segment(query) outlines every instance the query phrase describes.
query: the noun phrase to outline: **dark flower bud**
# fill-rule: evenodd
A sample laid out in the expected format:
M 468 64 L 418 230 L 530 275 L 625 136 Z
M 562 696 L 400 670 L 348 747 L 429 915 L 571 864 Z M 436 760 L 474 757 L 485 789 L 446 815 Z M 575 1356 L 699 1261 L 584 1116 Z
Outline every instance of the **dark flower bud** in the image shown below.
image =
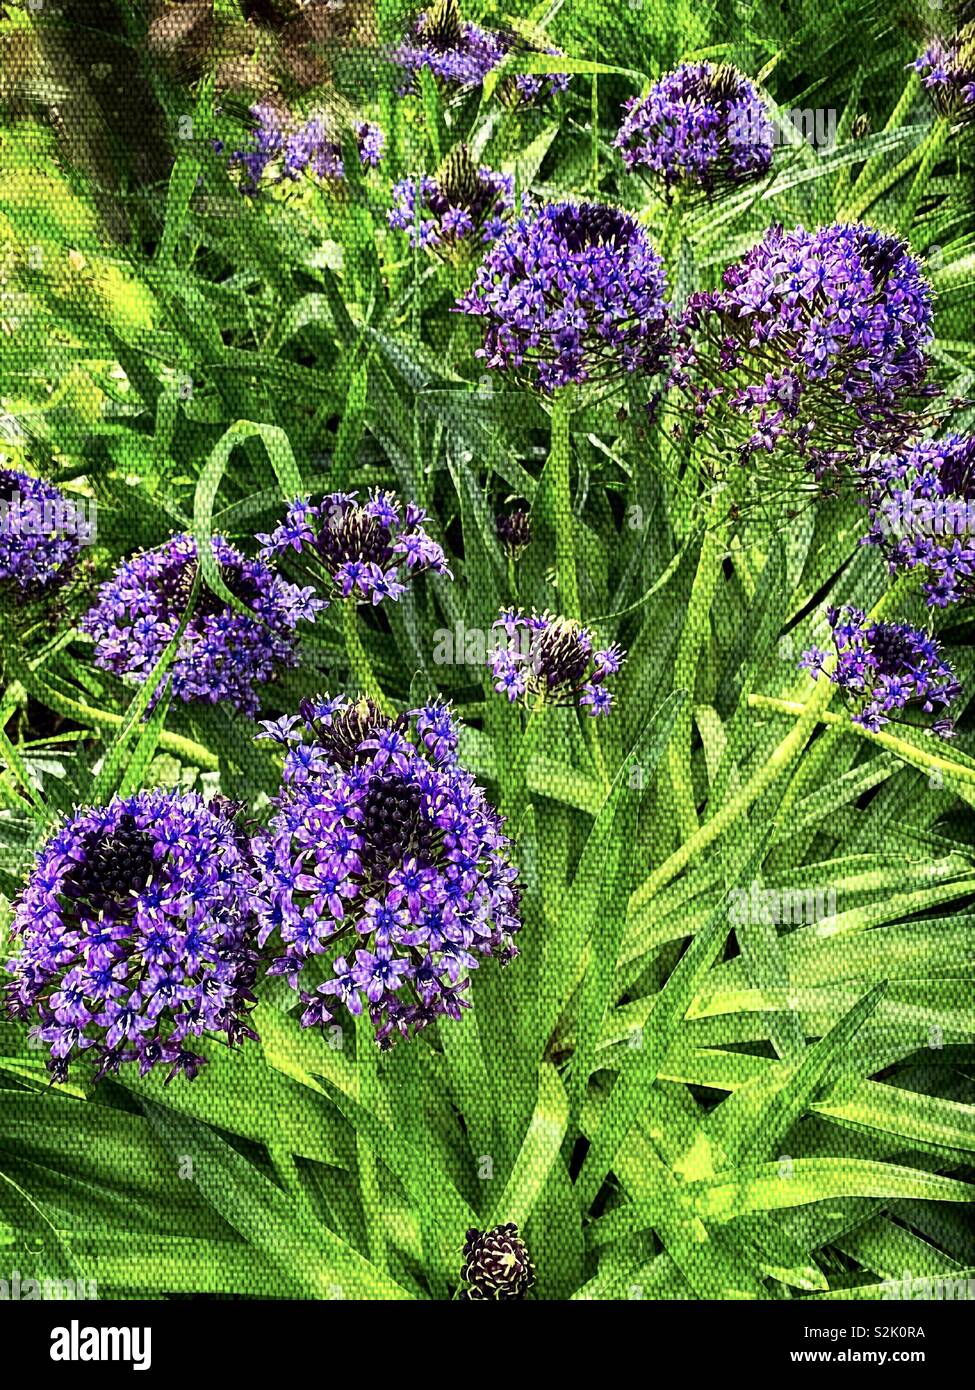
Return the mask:
M 508 514 L 499 514 L 496 519 L 496 531 L 498 539 L 506 554 L 516 559 L 530 544 L 532 539 L 532 528 L 531 515 L 527 510 L 519 508 Z
M 464 1264 L 461 1277 L 467 1286 L 460 1294 L 461 1301 L 510 1301 L 523 1300 L 535 1281 L 535 1271 L 524 1243 L 519 1236 L 517 1226 L 512 1222 L 482 1233 L 474 1228 L 468 1230 L 464 1250 Z

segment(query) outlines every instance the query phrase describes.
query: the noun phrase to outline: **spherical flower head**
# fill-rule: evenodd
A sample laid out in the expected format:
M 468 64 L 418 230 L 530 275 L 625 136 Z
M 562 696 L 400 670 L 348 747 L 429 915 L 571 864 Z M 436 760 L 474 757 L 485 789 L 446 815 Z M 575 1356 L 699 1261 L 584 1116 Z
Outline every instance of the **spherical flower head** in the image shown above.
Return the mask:
M 648 174 L 668 191 L 676 187 L 700 188 L 707 193 L 738 186 L 765 174 L 771 166 L 775 135 L 774 126 L 752 83 L 733 67 L 701 63 L 683 65 L 655 82 L 645 97 L 629 99 L 624 106 L 625 117 L 614 142 L 628 168 Z
M 0 598 L 5 593 L 16 596 L 17 600 L 31 599 L 59 588 L 69 577 L 79 557 L 81 545 L 75 506 L 55 485 L 13 469 L 0 468 Z
M 176 654 L 153 701 L 170 681 L 174 698 L 187 702 L 216 703 L 224 700 L 252 717 L 259 708 L 258 688 L 274 678 L 281 669 L 296 665 L 296 626 L 301 619 L 312 620 L 325 604 L 310 591 L 285 582 L 261 561 L 248 560 L 222 537 L 214 536 L 211 544 L 223 583 L 250 613 L 241 613 L 214 594 L 202 580 Z M 138 683 L 146 680 L 178 628 L 191 595 L 198 564 L 195 540 L 181 533 L 157 548 L 137 555 L 122 563 L 113 578 L 99 588 L 98 601 L 81 622 L 82 629 L 95 639 L 95 664 Z
M 652 375 L 661 369 L 669 350 L 671 337 L 663 264 L 643 228 L 625 212 L 600 204 L 559 202 L 517 219 L 487 252 L 469 292 L 456 306 L 460 311 L 486 319 L 485 343 L 476 353 L 492 369 L 506 371 L 548 393 L 570 383 L 602 382 L 633 374 Z
M 429 71 L 442 89 L 463 93 L 483 84 L 485 77 L 499 65 L 513 48 L 558 55 L 562 52 L 556 47 L 528 41 L 517 35 L 487 29 L 462 19 L 457 0 L 435 0 L 434 4 L 416 17 L 404 41 L 393 54 L 393 61 L 403 68 L 409 79 L 401 94 L 418 90 L 418 75 L 424 69 Z M 500 98 L 509 106 L 534 106 L 569 87 L 569 74 L 550 74 L 512 74 L 504 78 L 499 87 Z
M 719 419 L 739 441 L 740 462 L 789 447 L 818 478 L 858 465 L 874 450 L 896 449 L 920 428 L 919 401 L 937 389 L 925 385 L 929 362 L 925 349 L 932 339 L 932 290 L 906 244 L 864 224 L 838 224 L 811 231 L 773 226 L 742 260 L 726 269 L 719 292 L 692 295 L 681 323 L 681 343 L 672 380 L 691 396 L 703 430 Z
M 507 1223 L 482 1233 L 474 1227 L 467 1232 L 461 1278 L 465 1286 L 460 1293 L 461 1301 L 522 1301 L 535 1282 L 535 1271 L 524 1242 L 520 1237 L 516 1223 Z
M 941 115 L 971 119 L 975 116 L 975 20 L 962 26 L 955 35 L 948 39 L 935 38 L 911 65 L 920 75 L 924 86 Z
M 853 606 L 827 610 L 836 657 L 835 667 L 825 670 L 826 654 L 816 647 L 805 653 L 800 664 L 816 678 L 823 674 L 842 691 L 849 708 L 853 709 L 853 722 L 874 733 L 909 710 L 919 710 L 926 716 L 948 708 L 962 690 L 935 637 L 906 623 L 875 621 Z M 954 733 L 953 722 L 942 717 L 928 727 L 932 733 L 945 739 Z
M 460 1019 L 471 972 L 485 956 L 497 955 L 504 964 L 517 954 L 513 938 L 520 928 L 520 892 L 502 819 L 457 757 L 458 728 L 448 707 L 437 701 L 392 720 L 366 699 L 353 703 L 325 698 L 303 707 L 308 741 L 287 743 L 282 789 L 267 831 L 254 840 L 261 945 L 273 938 L 271 973 L 285 976 L 294 988 L 310 957 L 329 953 L 332 976 L 313 993 L 302 993 L 304 1026 L 325 1025 L 345 1011 L 355 1016 L 367 1011 L 381 1047 L 420 1031 L 437 1018 Z
M 393 188 L 393 205 L 388 214 L 390 227 L 407 232 L 411 245 L 424 247 L 449 260 L 458 260 L 495 238 L 503 230 L 505 217 L 513 207 L 513 177 L 474 165 L 466 148 L 461 146 L 446 157 L 435 175 L 403 179 Z
M 70 1063 L 81 1056 L 96 1065 L 99 1076 L 137 1062 L 141 1076 L 157 1066 L 168 1068 L 168 1080 L 181 1072 L 191 1079 L 206 1059 L 193 1051 L 193 1040 L 208 1032 L 233 1045 L 256 1035 L 247 1023 L 257 965 L 256 920 L 249 905 L 255 884 L 246 837 L 235 821 L 238 806 L 220 798 L 207 804 L 200 796 L 168 790 L 145 791 L 75 813 L 47 842 L 13 907 L 12 936 L 19 949 L 6 967 L 13 978 L 4 991 L 10 1016 L 34 1024 L 33 1034 L 50 1048 L 49 1070 L 56 1081 L 64 1081 Z
M 927 576 L 924 588 L 929 605 L 940 607 L 975 597 L 975 437 L 953 434 L 940 441 L 922 441 L 906 448 L 898 454 L 864 467 L 861 474 L 872 527 L 863 541 L 880 547 L 892 570 L 919 569 Z
M 595 651 L 592 633 L 576 621 L 547 613 L 525 617 L 521 610 L 505 609 L 493 626 L 501 633 L 498 645 L 489 655 L 488 660 L 497 692 L 506 696 L 510 703 L 520 703 L 531 709 L 544 705 L 577 706 L 592 716 L 608 714 L 612 706 L 612 695 L 605 685 L 606 678 L 617 673 L 626 657 L 618 646 Z
M 404 507 L 393 493 L 376 489 L 362 502 L 356 492 L 330 494 L 314 505 L 307 497 L 294 500 L 282 522 L 271 533 L 258 534 L 263 560 L 295 553 L 319 566 L 330 597 L 377 605 L 385 600 L 398 601 L 413 578 L 427 571 L 452 578 L 442 547 L 424 530 L 425 511 L 411 502 Z
M 499 513 L 496 518 L 496 532 L 498 540 L 506 555 L 516 560 L 528 547 L 532 539 L 532 524 L 530 512 L 523 508 L 517 508 L 507 513 Z

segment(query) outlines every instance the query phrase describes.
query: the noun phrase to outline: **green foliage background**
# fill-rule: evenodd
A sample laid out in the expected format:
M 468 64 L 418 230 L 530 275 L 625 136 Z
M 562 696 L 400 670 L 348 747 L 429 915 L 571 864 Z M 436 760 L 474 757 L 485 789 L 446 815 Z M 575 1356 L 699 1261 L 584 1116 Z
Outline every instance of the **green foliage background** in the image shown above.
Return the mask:
M 221 97 L 209 57 L 192 77 L 151 55 L 144 10 L 125 0 L 88 9 L 0 8 L 0 446 L 5 455 L 98 502 L 98 540 L 82 584 L 59 616 L 4 613 L 0 715 L 0 947 L 11 901 L 56 817 L 116 790 L 168 782 L 243 797 L 258 816 L 278 782 L 276 753 L 240 715 L 179 705 L 143 723 L 144 698 L 94 668 L 76 624 L 88 590 L 122 557 L 183 527 L 248 542 L 295 492 L 388 485 L 430 507 L 449 546 L 456 583 L 416 587 L 362 637 L 383 690 L 400 706 L 441 690 L 468 723 L 463 756 L 509 810 L 526 889 L 522 956 L 507 970 L 479 969 L 467 1018 L 380 1057 L 362 1032 L 336 1040 L 299 1029 L 291 991 L 265 987 L 255 1018 L 262 1042 L 232 1054 L 217 1046 L 195 1084 L 116 1079 L 51 1087 L 20 1026 L 0 1022 L 0 1273 L 96 1280 L 100 1295 L 441 1299 L 454 1296 L 466 1228 L 516 1220 L 537 1264 L 537 1299 L 878 1299 L 893 1276 L 975 1277 L 970 1217 L 975 946 L 975 752 L 969 717 L 948 751 L 909 733 L 867 736 L 819 703 L 796 659 L 823 632 L 826 603 L 876 604 L 889 583 L 877 553 L 862 548 L 863 509 L 848 499 L 786 511 L 773 497 L 753 525 L 709 530 L 705 461 L 664 427 L 648 428 L 636 389 L 573 414 L 571 516 L 560 509 L 548 460 L 549 417 L 539 400 L 479 376 L 474 325 L 449 309 L 471 274 L 416 255 L 385 223 L 392 179 L 434 165 L 461 138 L 540 196 L 594 197 L 636 209 L 666 253 L 675 301 L 716 278 L 768 226 L 862 218 L 909 238 L 937 290 L 935 368 L 950 398 L 971 394 L 974 263 L 970 149 L 933 110 L 908 64 L 922 45 L 932 14 L 878 3 L 559 4 L 517 14 L 545 26 L 571 59 L 571 92 L 538 110 L 513 114 L 491 99 L 444 106 L 432 89 L 403 102 L 381 46 L 401 32 L 405 10 L 381 0 L 365 39 L 336 43 L 329 92 L 385 126 L 390 151 L 380 170 L 333 192 L 313 185 L 242 200 L 210 142 L 240 143 L 246 103 Z M 680 59 L 734 60 L 779 107 L 836 110 L 835 147 L 783 146 L 769 182 L 672 213 L 626 173 L 611 146 L 621 102 Z M 576 549 L 582 616 L 629 649 L 615 713 L 594 735 L 569 711 L 550 711 L 525 755 L 518 718 L 500 704 L 482 667 L 436 662 L 438 632 L 488 628 L 502 602 L 558 608 L 556 534 Z M 355 683 L 331 613 L 303 641 L 301 667 L 267 690 L 265 716 L 293 710 L 302 696 Z M 825 923 L 731 926 L 727 894 L 758 879 L 768 888 L 835 891 L 836 911 Z M 537 540 L 514 572 L 494 537 L 495 507 L 509 497 L 531 504 Z M 962 680 L 972 679 L 971 618 L 965 610 L 939 617 L 939 633 Z M 898 612 L 924 620 L 920 601 L 903 591 Z M 469 17 L 498 21 L 508 10 L 469 5 Z M 218 0 L 227 24 L 243 22 L 234 0 Z

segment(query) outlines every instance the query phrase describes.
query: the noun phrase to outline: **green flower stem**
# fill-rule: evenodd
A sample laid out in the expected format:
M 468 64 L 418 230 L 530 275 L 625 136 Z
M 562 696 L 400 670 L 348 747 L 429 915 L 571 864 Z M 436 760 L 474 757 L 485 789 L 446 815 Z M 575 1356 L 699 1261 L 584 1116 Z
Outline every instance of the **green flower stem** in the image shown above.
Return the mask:
M 682 223 L 679 193 L 675 189 L 671 195 L 671 200 L 668 206 L 663 229 L 659 240 L 658 249 L 660 255 L 668 269 L 668 274 L 672 284 L 673 270 L 670 264 L 674 251 L 680 244 L 680 231 Z
M 698 830 L 698 822 L 692 772 L 692 753 L 695 681 L 699 661 L 710 631 L 710 613 L 722 567 L 722 561 L 726 548 L 726 538 L 721 522 L 726 505 L 721 489 L 715 489 L 711 498 L 700 553 L 685 620 L 679 642 L 674 671 L 673 688 L 688 691 L 688 697 L 681 707 L 668 748 L 668 763 L 676 820 L 681 839 L 686 839 Z
M 512 734 L 512 744 L 507 762 L 499 767 L 500 799 L 500 810 L 510 820 L 514 819 L 526 808 L 529 798 L 528 770 L 531 760 L 537 748 L 544 720 L 545 708 L 544 701 L 540 698 L 529 712 L 524 728 Z
M 506 558 L 506 564 L 509 593 L 509 597 L 513 603 L 517 603 L 517 595 L 518 589 L 515 560 L 513 556 L 509 554 Z
M 361 693 L 369 697 L 388 717 L 396 717 L 396 709 L 384 694 L 376 678 L 359 634 L 357 616 L 357 604 L 352 600 L 346 600 L 341 603 L 344 642 L 353 678 L 358 685 Z
M 571 405 L 565 389 L 554 392 L 551 408 L 551 442 L 549 466 L 552 470 L 557 580 L 562 616 L 579 619 L 581 615 L 576 570 L 574 535 L 570 481 L 571 447 L 570 427 Z
M 608 793 L 612 784 L 607 767 L 598 726 L 598 719 L 580 711 L 580 722 L 584 739 L 591 757 L 596 774 L 602 784 L 603 792 Z
M 946 779 L 950 778 L 975 786 L 975 769 L 938 756 L 884 730 L 873 732 L 853 723 L 849 717 L 824 710 L 818 714 L 818 722 L 829 726 L 842 728 L 844 732 L 863 738 L 895 753 L 906 762 L 924 771 L 939 771 Z M 748 700 L 749 707 L 768 710 L 792 716 L 802 716 L 807 708 L 803 703 L 753 693 Z

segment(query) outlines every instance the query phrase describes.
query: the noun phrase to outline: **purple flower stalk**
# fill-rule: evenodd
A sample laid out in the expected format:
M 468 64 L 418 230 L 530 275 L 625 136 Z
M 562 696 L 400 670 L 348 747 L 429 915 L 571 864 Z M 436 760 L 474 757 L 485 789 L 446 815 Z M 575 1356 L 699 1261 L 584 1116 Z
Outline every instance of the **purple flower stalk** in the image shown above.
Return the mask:
M 252 134 L 253 149 L 231 153 L 230 164 L 241 168 L 246 175 L 240 191 L 255 194 L 262 183 L 297 180 L 307 173 L 321 180 L 340 182 L 346 177 L 341 137 L 333 122 L 315 114 L 303 123 L 298 123 L 286 112 L 266 104 L 252 107 L 251 114 L 257 124 Z M 378 125 L 358 121 L 352 126 L 361 165 L 375 168 L 380 162 L 385 148 L 385 137 Z
M 403 94 L 416 90 L 418 74 L 427 69 L 443 88 L 465 91 L 481 85 L 488 73 L 498 67 L 510 51 L 516 49 L 562 56 L 558 47 L 530 42 L 515 35 L 487 29 L 462 19 L 457 0 L 439 0 L 430 8 L 417 16 L 404 42 L 393 55 L 393 59 L 411 78 Z M 511 74 L 500 83 L 499 96 L 510 106 L 533 106 L 568 88 L 569 74 Z
M 571 383 L 602 382 L 632 373 L 651 375 L 661 369 L 671 344 L 663 264 L 643 228 L 628 214 L 605 205 L 564 202 L 545 205 L 536 213 L 518 218 L 488 251 L 472 287 L 456 308 L 486 320 L 485 345 L 476 352 L 490 368 L 511 372 L 549 392 Z
M 239 613 L 201 582 L 192 613 L 158 695 L 169 680 L 175 699 L 213 704 L 225 700 L 252 717 L 259 708 L 257 688 L 273 679 L 279 669 L 296 665 L 296 626 L 301 619 L 312 621 L 325 604 L 310 591 L 283 581 L 263 562 L 246 559 L 223 538 L 215 535 L 211 543 L 223 583 L 253 614 Z M 197 568 L 196 544 L 192 537 L 181 533 L 155 549 L 137 555 L 121 564 L 114 577 L 99 588 L 98 601 L 81 622 L 82 629 L 96 639 L 95 662 L 99 667 L 140 682 L 146 679 L 176 632 L 191 594 Z
M 405 178 L 393 187 L 393 205 L 388 214 L 389 226 L 408 233 L 411 245 L 424 247 L 448 258 L 454 258 L 484 242 L 490 242 L 503 233 L 506 216 L 513 207 L 513 177 L 474 165 L 465 147 L 461 146 L 445 159 L 435 175 Z
M 517 952 L 512 939 L 520 927 L 519 890 L 501 817 L 457 759 L 458 730 L 448 707 L 437 701 L 393 720 L 366 698 L 354 703 L 326 697 L 302 704 L 303 728 L 268 726 L 266 734 L 287 746 L 282 789 L 268 831 L 255 839 L 261 944 L 273 936 L 280 952 L 269 969 L 294 985 L 312 955 L 332 954 L 332 976 L 313 993 L 302 993 L 304 1026 L 329 1024 L 343 1008 L 355 1016 L 367 1010 L 381 1047 L 416 1033 L 439 1017 L 460 1018 L 470 974 L 483 956 L 497 955 L 506 964 Z
M 696 186 L 707 192 L 738 186 L 766 173 L 770 169 L 776 130 L 752 83 L 731 65 L 685 64 L 656 82 L 644 98 L 630 98 L 624 105 L 625 117 L 614 143 L 629 169 L 642 171 L 662 182 L 667 191 L 679 186 Z
M 921 568 L 927 576 L 924 588 L 929 605 L 940 607 L 975 597 L 975 437 L 951 435 L 941 441 L 923 441 L 896 455 L 864 468 L 863 475 L 872 528 L 863 542 L 879 546 L 892 570 Z
M 933 636 L 904 623 L 873 622 L 854 606 L 841 608 L 830 608 L 827 614 L 837 658 L 835 667 L 827 673 L 824 668 L 828 654 L 814 647 L 805 652 L 799 665 L 815 678 L 823 674 L 842 691 L 848 704 L 854 709 L 853 722 L 874 733 L 909 708 L 918 708 L 927 715 L 946 708 L 962 691 L 950 665 L 944 660 L 939 643 Z M 944 739 L 954 735 L 953 720 L 940 716 L 929 730 Z
M 15 590 L 20 599 L 30 599 L 61 586 L 71 574 L 81 551 L 75 506 L 55 485 L 16 470 L 0 468 L 0 589 Z
M 895 238 L 862 224 L 787 231 L 775 225 L 744 258 L 724 271 L 722 290 L 692 295 L 681 324 L 681 341 L 672 380 L 690 395 L 702 431 L 722 410 L 737 439 L 750 430 L 738 449 L 740 462 L 790 446 L 818 478 L 839 472 L 843 464 L 856 465 L 875 450 L 895 451 L 920 428 L 918 400 L 937 392 L 925 383 L 929 362 L 925 350 L 932 338 L 932 290 L 908 248 Z
M 575 621 L 547 613 L 525 617 L 520 610 L 504 609 L 493 627 L 503 630 L 504 638 L 488 657 L 497 692 L 506 696 L 510 702 L 536 708 L 542 705 L 577 706 L 593 716 L 607 715 L 612 707 L 612 695 L 605 683 L 607 677 L 618 673 L 626 657 L 618 646 L 594 651 L 592 632 Z
M 927 89 L 940 112 L 945 115 L 971 115 L 975 106 L 975 24 L 968 24 L 947 42 L 936 38 L 911 65 L 921 76 L 923 85 Z
M 326 577 L 331 597 L 378 604 L 384 600 L 398 601 L 413 578 L 427 570 L 452 578 L 443 550 L 422 527 L 427 512 L 410 501 L 404 508 L 393 493 L 375 489 L 364 503 L 357 500 L 357 493 L 335 493 L 324 497 L 320 503 L 312 504 L 307 497 L 294 500 L 284 519 L 271 533 L 258 534 L 262 559 L 281 557 L 292 553 L 310 559 Z
M 99 1077 L 133 1061 L 142 1075 L 159 1065 L 192 1078 L 206 1059 L 192 1050 L 192 1040 L 207 1032 L 221 1035 L 231 1046 L 256 1035 L 247 1022 L 257 965 L 256 922 L 249 907 L 254 884 L 245 837 L 233 821 L 238 808 L 221 797 L 207 804 L 197 795 L 157 789 L 79 811 L 54 834 L 38 855 L 29 881 L 13 905 L 12 935 L 21 945 L 7 967 L 13 978 L 4 989 L 9 1016 L 34 1024 L 32 1034 L 50 1047 L 48 1068 L 55 1081 L 65 1080 L 70 1062 L 81 1056 L 97 1065 Z

